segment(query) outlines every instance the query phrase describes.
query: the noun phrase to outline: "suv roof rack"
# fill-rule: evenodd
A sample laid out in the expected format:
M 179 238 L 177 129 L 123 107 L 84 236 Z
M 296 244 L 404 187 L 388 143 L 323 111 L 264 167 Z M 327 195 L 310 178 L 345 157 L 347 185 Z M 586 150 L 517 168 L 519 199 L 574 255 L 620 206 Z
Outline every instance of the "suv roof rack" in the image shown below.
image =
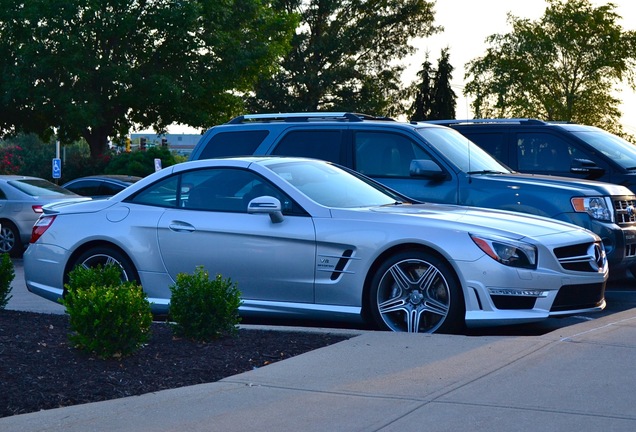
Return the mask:
M 483 119 L 465 119 L 443 120 L 435 120 L 425 121 L 428 123 L 443 125 L 456 124 L 482 124 L 486 123 L 501 124 L 520 124 L 543 125 L 548 124 L 545 122 L 537 119 L 525 118 L 485 118 Z
M 305 113 L 279 113 L 257 114 L 248 114 L 239 116 L 232 119 L 226 124 L 240 124 L 254 122 L 299 122 L 322 121 L 346 121 L 350 122 L 373 121 L 394 121 L 394 119 L 387 117 L 378 117 L 360 113 L 342 112 L 309 112 Z

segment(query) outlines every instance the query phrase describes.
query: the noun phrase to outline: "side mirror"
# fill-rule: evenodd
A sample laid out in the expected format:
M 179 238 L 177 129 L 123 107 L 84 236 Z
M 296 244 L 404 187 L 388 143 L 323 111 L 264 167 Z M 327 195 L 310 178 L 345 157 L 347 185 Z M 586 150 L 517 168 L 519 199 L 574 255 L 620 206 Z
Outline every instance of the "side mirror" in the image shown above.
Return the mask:
M 446 175 L 438 164 L 431 160 L 425 160 L 417 159 L 411 161 L 410 168 L 410 176 L 415 177 L 426 178 L 434 180 L 442 180 L 446 178 Z
M 573 159 L 571 165 L 570 173 L 579 174 L 587 174 L 587 178 L 592 179 L 598 178 L 605 174 L 605 169 L 604 169 L 591 160 L 587 159 Z
M 281 204 L 277 198 L 269 196 L 260 196 L 249 201 L 247 209 L 248 214 L 269 214 L 272 223 L 281 223 L 284 219 Z

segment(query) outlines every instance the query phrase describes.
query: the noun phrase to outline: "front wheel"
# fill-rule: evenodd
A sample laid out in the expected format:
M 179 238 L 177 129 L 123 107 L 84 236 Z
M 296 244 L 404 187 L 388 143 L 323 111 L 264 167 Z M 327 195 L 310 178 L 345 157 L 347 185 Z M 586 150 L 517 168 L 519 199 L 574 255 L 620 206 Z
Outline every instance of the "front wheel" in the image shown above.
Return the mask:
M 411 251 L 397 254 L 384 262 L 378 269 L 371 280 L 370 310 L 375 323 L 380 328 L 399 332 L 446 333 L 458 333 L 464 329 L 465 319 L 465 307 L 461 287 L 455 275 L 446 262 L 434 255 L 421 251 Z

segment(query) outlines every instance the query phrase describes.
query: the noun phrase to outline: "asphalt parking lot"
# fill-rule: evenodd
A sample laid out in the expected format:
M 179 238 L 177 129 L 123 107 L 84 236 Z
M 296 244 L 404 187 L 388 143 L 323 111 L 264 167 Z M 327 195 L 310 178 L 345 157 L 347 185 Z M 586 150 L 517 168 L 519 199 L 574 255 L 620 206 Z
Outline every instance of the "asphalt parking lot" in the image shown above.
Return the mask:
M 625 280 L 610 281 L 606 289 L 606 295 L 607 307 L 603 312 L 577 315 L 561 318 L 552 318 L 539 323 L 501 327 L 473 329 L 469 330 L 467 334 L 473 336 L 485 335 L 492 336 L 535 336 L 545 334 L 561 328 L 600 318 L 636 307 L 636 281 L 633 277 Z M 42 313 L 64 313 L 64 307 L 28 292 L 24 280 L 22 259 L 13 259 L 15 271 L 15 278 L 12 284 L 11 298 L 6 309 L 37 312 Z M 296 321 L 292 322 L 271 321 L 265 322 L 250 322 L 256 324 L 333 327 L 338 328 L 365 328 L 352 326 L 346 323 L 300 322 Z

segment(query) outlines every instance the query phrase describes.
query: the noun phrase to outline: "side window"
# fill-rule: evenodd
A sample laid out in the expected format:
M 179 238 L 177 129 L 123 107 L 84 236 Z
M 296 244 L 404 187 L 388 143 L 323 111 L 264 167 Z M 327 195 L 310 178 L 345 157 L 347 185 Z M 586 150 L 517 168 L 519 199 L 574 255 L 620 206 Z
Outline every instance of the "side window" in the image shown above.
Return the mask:
M 127 202 L 153 206 L 173 208 L 181 206 L 179 185 L 180 181 L 180 176 L 176 175 L 164 179 L 147 187 L 133 196 L 127 199 Z
M 550 134 L 540 133 L 517 133 L 517 149 L 518 167 L 519 171 L 555 173 L 553 172 L 562 172 L 566 173 L 570 172 L 572 156 L 575 149 L 568 145 L 569 144 L 556 136 Z
M 248 204 L 254 198 L 267 195 L 277 198 L 281 203 L 283 212 L 287 214 L 299 214 L 299 208 L 286 194 L 263 178 L 252 172 L 244 170 L 223 168 L 224 169 L 209 169 L 193 171 L 183 174 L 182 179 L 183 190 L 188 190 L 187 197 L 184 197 L 184 207 L 188 209 L 225 212 L 246 213 Z
M 505 134 L 501 133 L 478 133 L 476 134 L 465 134 L 469 139 L 489 153 L 493 157 L 503 163 L 508 164 L 509 162 L 509 154 L 507 146 L 505 144 Z
M 256 149 L 269 133 L 267 130 L 248 130 L 250 131 L 230 132 L 223 132 L 213 135 L 201 153 L 200 159 L 205 159 L 229 156 L 234 156 L 253 155 Z
M 325 160 L 337 163 L 341 163 L 343 151 L 342 146 L 342 132 L 337 130 L 301 130 L 288 132 L 280 141 L 272 153 L 273 155 L 307 157 Z
M 357 132 L 354 136 L 354 148 L 355 170 L 366 175 L 376 177 L 409 177 L 411 161 L 415 159 L 430 159 L 429 155 L 420 147 L 408 138 L 394 133 L 374 132 Z
M 96 196 L 100 194 L 100 186 L 101 182 L 94 180 L 83 180 L 75 183 L 68 188 L 79 195 L 88 196 Z
M 104 182 L 101 187 L 99 191 L 100 196 L 101 195 L 114 195 L 124 189 L 124 187 L 119 185 L 113 184 L 108 182 Z

